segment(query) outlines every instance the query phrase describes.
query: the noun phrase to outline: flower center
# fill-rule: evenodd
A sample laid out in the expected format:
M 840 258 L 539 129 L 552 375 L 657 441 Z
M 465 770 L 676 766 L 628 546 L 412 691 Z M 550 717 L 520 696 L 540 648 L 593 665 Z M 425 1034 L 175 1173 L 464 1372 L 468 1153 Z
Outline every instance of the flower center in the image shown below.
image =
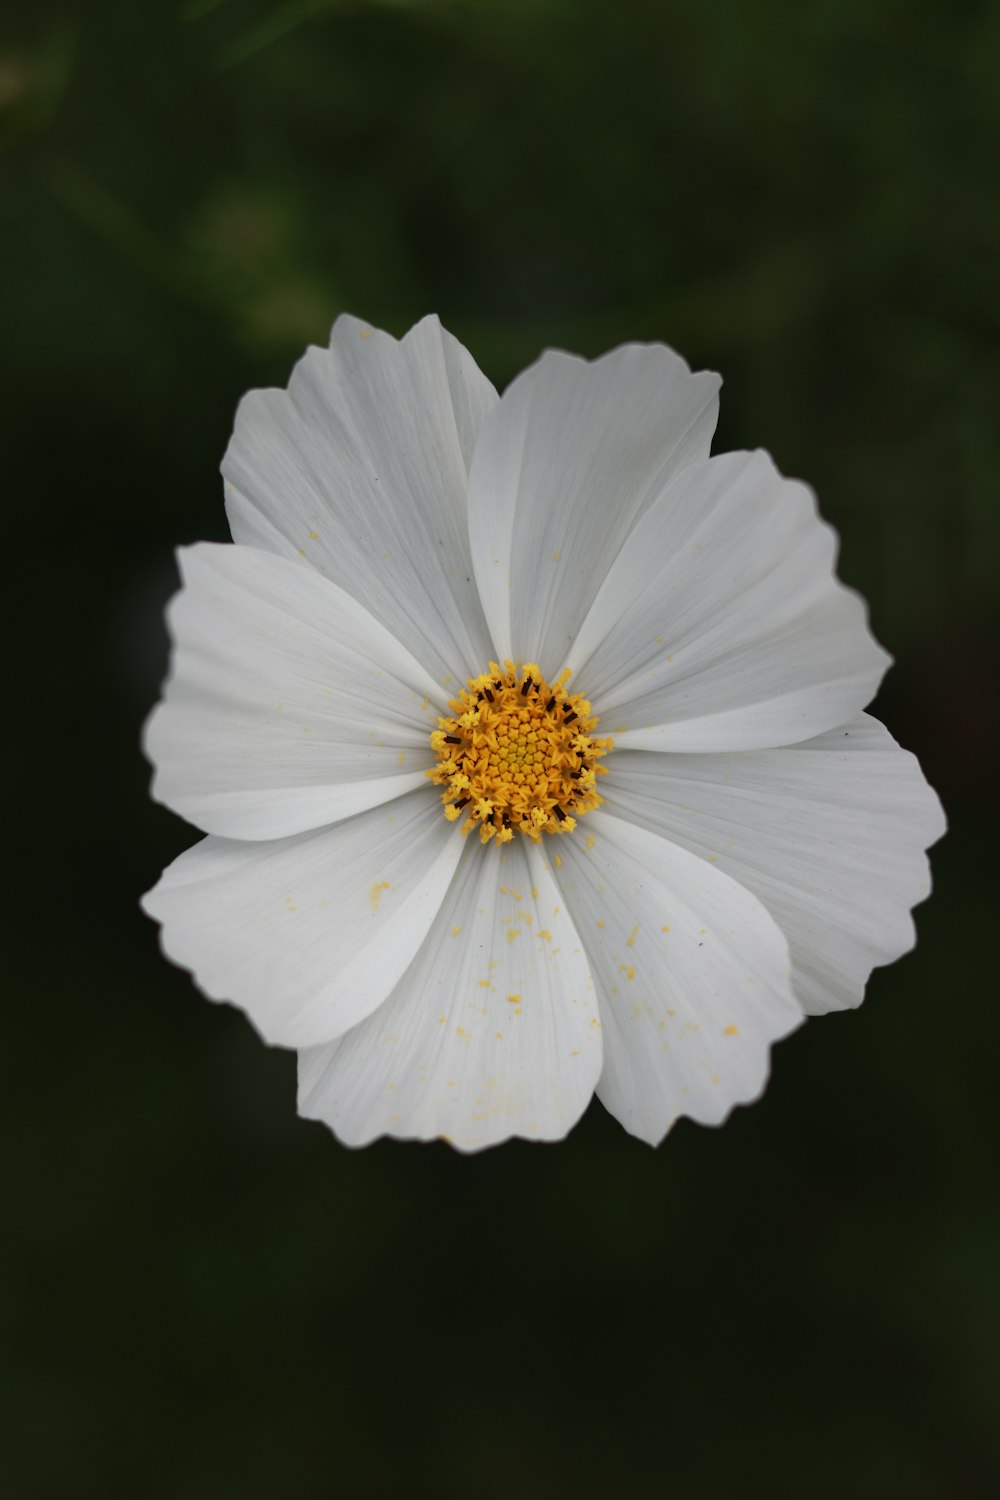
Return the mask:
M 508 843 L 517 831 L 538 841 L 542 833 L 561 834 L 572 831 L 578 816 L 600 805 L 595 778 L 607 772 L 597 762 L 611 748 L 612 740 L 591 737 L 598 721 L 583 695 L 568 696 L 563 687 L 570 674 L 568 667 L 550 687 L 535 664 L 504 662 L 504 670 L 491 661 L 489 673 L 468 680 L 468 687 L 449 703 L 453 717 L 442 718 L 430 741 L 439 763 L 426 774 L 441 787 L 445 818 L 456 822 L 465 812 L 464 834 L 477 827 L 483 844 L 496 837 L 498 843 Z

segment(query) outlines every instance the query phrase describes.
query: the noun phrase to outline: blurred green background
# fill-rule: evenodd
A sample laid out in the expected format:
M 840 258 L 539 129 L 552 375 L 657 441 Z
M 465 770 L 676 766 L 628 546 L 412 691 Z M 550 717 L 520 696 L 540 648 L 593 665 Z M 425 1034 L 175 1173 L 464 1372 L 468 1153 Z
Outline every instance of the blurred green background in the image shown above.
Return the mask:
M 6 564 L 8 957 L 0 1088 L 3 1227 L 0 1302 L 0 1491 L 12 1500 L 374 1496 L 612 1496 L 701 1500 L 743 1495 L 963 1500 L 1000 1494 L 1000 1356 L 996 957 L 997 544 L 1000 478 L 1000 6 L 963 0 L 339 0 L 180 0 L 63 6 L 7 2 L 0 25 L 0 349 L 5 484 L 22 527 Z M 778 1048 L 769 1093 L 718 1132 L 683 1124 L 656 1153 L 628 1138 L 597 1104 L 564 1146 L 510 1145 L 475 1158 L 389 1142 L 355 1154 L 294 1114 L 294 1058 L 262 1047 L 238 1013 L 204 1003 L 184 975 L 164 963 L 135 899 L 193 833 L 149 801 L 137 733 L 166 665 L 163 613 L 177 543 L 225 536 L 218 465 L 241 392 L 276 382 L 343 308 L 398 333 L 434 309 L 500 386 L 549 343 L 592 355 L 626 338 L 662 339 L 725 376 L 719 448 L 766 445 L 786 472 L 810 479 L 843 538 L 842 575 L 869 596 L 876 632 L 898 659 L 875 710 L 922 759 L 952 818 L 914 954 L 874 977 L 861 1012 L 816 1021 Z

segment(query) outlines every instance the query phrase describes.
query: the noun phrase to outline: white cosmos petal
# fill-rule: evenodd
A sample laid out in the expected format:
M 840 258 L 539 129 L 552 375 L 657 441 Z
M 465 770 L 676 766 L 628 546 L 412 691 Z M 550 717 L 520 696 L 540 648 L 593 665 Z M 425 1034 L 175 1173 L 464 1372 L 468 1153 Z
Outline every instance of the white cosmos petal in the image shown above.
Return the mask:
M 689 463 L 707 458 L 717 418 L 719 377 L 709 372 L 694 374 L 680 357 L 664 346 L 624 345 L 592 363 L 552 350 L 512 382 L 481 428 L 470 476 L 469 525 L 476 576 L 498 657 L 539 662 L 547 676 L 558 671 L 607 570 L 634 523 L 672 476 Z
M 424 945 L 386 1003 L 366 1021 L 330 1045 L 306 1050 L 300 1056 L 299 1112 L 328 1124 L 346 1144 L 362 1145 L 381 1135 L 427 1139 L 442 1136 L 463 1150 L 476 1150 L 515 1135 L 544 1141 L 563 1137 L 586 1107 L 601 1069 L 601 1031 L 585 954 L 543 856 L 519 837 L 501 855 L 495 847 L 482 848 L 471 834 L 460 867 Z
M 597 1091 L 603 1103 L 631 1133 L 656 1144 L 680 1114 L 708 1124 L 721 1123 L 734 1104 L 757 1098 L 767 1079 L 770 1044 L 793 1030 L 803 1018 L 790 986 L 788 947 L 779 927 L 757 898 L 709 863 L 651 833 L 600 811 L 585 818 L 587 836 L 560 840 L 558 884 L 589 953 L 599 994 L 604 1036 L 604 1068 Z
M 232 536 L 239 545 L 264 551 L 291 560 L 307 571 L 313 571 L 313 567 L 303 549 L 290 540 L 246 497 L 231 482 L 227 482 L 225 494 L 225 508 Z
M 308 1046 L 328 1040 L 358 1023 L 385 999 L 421 945 L 439 908 L 461 854 L 462 837 L 442 816 L 438 796 L 428 786 L 319 831 L 267 843 L 245 843 L 209 837 L 178 857 L 143 900 L 144 909 L 162 924 L 161 943 L 167 956 L 190 971 L 209 999 L 231 1001 L 245 1010 L 266 1041 L 287 1046 Z
M 169 606 L 168 620 L 174 641 L 172 668 L 162 701 L 149 720 L 144 738 L 147 754 L 157 768 L 152 795 L 207 832 L 234 838 L 273 839 L 329 823 L 425 785 L 425 770 L 434 762 L 428 739 L 446 698 L 418 663 L 358 602 L 315 572 L 247 546 L 201 544 L 178 552 L 184 586 Z
M 943 833 L 945 825 L 938 799 L 925 781 L 915 758 L 899 748 L 880 722 L 864 714 L 850 724 L 793 747 L 733 754 L 692 755 L 622 752 L 613 756 L 613 772 L 603 784 L 608 812 L 645 826 L 707 859 L 751 890 L 776 918 L 790 943 L 795 993 L 809 1014 L 858 1005 L 872 966 L 890 962 L 911 948 L 915 939 L 910 908 L 929 894 L 930 880 L 924 849 Z
M 227 509 L 235 541 L 299 555 L 358 600 L 415 653 L 436 680 L 480 671 L 492 652 L 473 576 L 466 520 L 468 470 L 480 424 L 498 397 L 465 349 L 428 316 L 400 341 L 344 315 L 336 321 L 329 350 L 311 348 L 294 370 L 288 390 L 251 391 L 239 405 L 233 436 L 221 467 L 230 486 Z
M 618 748 L 700 751 L 771 747 L 806 739 L 852 718 L 873 696 L 889 659 L 869 632 L 863 601 L 835 579 L 836 535 L 818 519 L 814 495 L 805 485 L 782 478 L 765 452 L 726 454 L 686 468 L 640 519 L 610 568 L 566 661 L 574 670 L 573 686 L 588 696 Z

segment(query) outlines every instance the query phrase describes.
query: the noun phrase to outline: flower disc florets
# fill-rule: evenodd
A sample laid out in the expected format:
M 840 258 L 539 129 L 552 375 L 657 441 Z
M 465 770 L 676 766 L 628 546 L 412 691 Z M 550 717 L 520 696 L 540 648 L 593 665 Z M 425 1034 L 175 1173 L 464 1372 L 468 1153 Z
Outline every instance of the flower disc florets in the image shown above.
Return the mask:
M 611 747 L 611 740 L 592 737 L 598 721 L 583 695 L 567 696 L 564 685 L 570 674 L 567 668 L 550 687 L 537 664 L 506 661 L 503 670 L 495 661 L 449 704 L 453 717 L 442 718 L 430 741 L 439 758 L 438 765 L 426 774 L 443 787 L 444 817 L 456 822 L 465 812 L 464 833 L 478 827 L 481 842 L 508 843 L 517 831 L 537 841 L 542 833 L 561 834 L 573 831 L 578 816 L 600 805 L 595 779 L 606 772 L 597 762 Z

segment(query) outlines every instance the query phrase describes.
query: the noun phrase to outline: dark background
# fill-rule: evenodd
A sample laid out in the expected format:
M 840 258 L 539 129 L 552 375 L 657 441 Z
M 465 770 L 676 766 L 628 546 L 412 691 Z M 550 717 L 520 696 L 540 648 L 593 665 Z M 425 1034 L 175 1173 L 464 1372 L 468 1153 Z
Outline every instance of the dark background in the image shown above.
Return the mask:
M 995 589 L 1000 475 L 1000 6 L 951 0 L 648 0 L 175 1 L 7 6 L 0 27 L 0 398 L 4 487 L 12 502 L 4 581 L 6 968 L 0 1063 L 0 1489 L 13 1500 L 380 1496 L 846 1497 L 963 1500 L 1000 1494 L 997 961 Z M 870 597 L 874 629 L 899 661 L 874 708 L 923 762 L 951 817 L 915 953 L 874 976 L 862 1011 L 815 1021 L 777 1049 L 769 1093 L 719 1132 L 682 1123 L 658 1152 L 629 1139 L 597 1104 L 563 1146 L 508 1145 L 477 1157 L 387 1142 L 354 1154 L 294 1114 L 294 1058 L 263 1047 L 236 1011 L 210 1006 L 163 960 L 135 900 L 193 833 L 149 801 L 136 737 L 166 665 L 162 615 L 177 543 L 225 536 L 218 465 L 242 390 L 285 381 L 293 361 L 345 308 L 398 334 L 435 309 L 499 386 L 550 343 L 593 355 L 626 338 L 663 339 L 726 377 L 718 447 L 767 446 L 785 472 L 809 478 L 843 537 L 842 575 Z

